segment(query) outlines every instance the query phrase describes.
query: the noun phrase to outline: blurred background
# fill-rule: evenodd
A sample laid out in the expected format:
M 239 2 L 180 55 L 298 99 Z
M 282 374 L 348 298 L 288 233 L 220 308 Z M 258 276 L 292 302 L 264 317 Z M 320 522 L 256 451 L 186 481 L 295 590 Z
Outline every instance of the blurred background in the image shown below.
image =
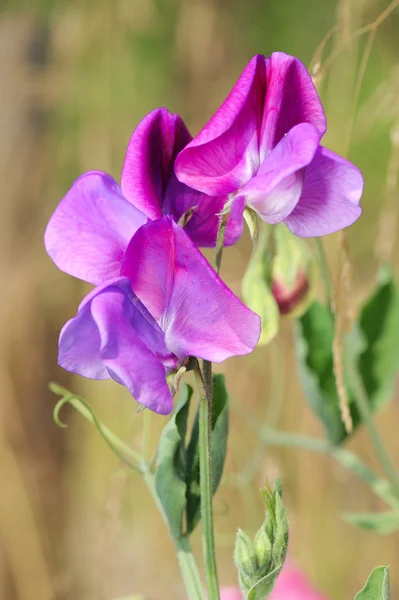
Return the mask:
M 125 439 L 139 446 L 143 421 L 127 391 L 113 382 L 98 383 L 71 376 L 57 367 L 57 337 L 62 324 L 75 313 L 86 286 L 58 271 L 43 250 L 43 231 L 50 215 L 75 178 L 88 169 L 103 169 L 119 180 L 125 149 L 132 130 L 146 113 L 159 105 L 181 114 L 193 133 L 213 114 L 252 55 L 280 50 L 296 55 L 311 68 L 324 101 L 329 124 L 327 146 L 346 154 L 365 171 L 364 215 L 349 233 L 354 277 L 354 305 L 358 305 L 374 283 L 380 261 L 387 258 L 399 265 L 395 250 L 398 198 L 399 140 L 399 3 L 386 0 L 109 0 L 2 0 L 0 15 L 0 183 L 0 263 L 1 267 L 0 334 L 0 599 L 5 600 L 110 600 L 141 592 L 148 600 L 184 599 L 174 548 L 140 478 L 125 471 L 95 431 L 71 408 L 62 413 L 69 426 L 65 431 L 55 425 L 51 414 L 57 398 L 48 391 L 48 381 L 55 380 L 85 397 L 104 421 Z M 237 525 L 253 533 L 262 522 L 264 506 L 258 490 L 266 477 L 282 476 L 292 528 L 291 557 L 330 600 L 352 599 L 376 564 L 392 564 L 392 598 L 399 594 L 399 536 L 380 537 L 347 524 L 340 518 L 343 511 L 374 511 L 382 508 L 367 489 L 327 458 L 300 450 L 263 447 L 234 410 L 238 404 L 261 422 L 270 411 L 281 429 L 322 436 L 323 430 L 308 409 L 295 374 L 291 322 L 283 322 L 279 340 L 243 359 L 232 359 L 221 367 L 227 376 L 233 407 L 226 474 L 215 500 L 217 547 L 221 582 L 228 585 L 237 582 L 231 554 Z M 245 236 L 238 246 L 226 252 L 221 275 L 238 294 L 251 243 Z M 396 397 L 376 420 L 399 467 L 398 401 Z M 361 430 L 348 445 L 372 465 L 376 463 L 366 434 Z M 152 416 L 151 442 L 155 445 L 166 419 Z M 325 240 L 332 266 L 337 264 L 337 236 Z M 200 541 L 196 533 L 193 547 L 200 558 Z

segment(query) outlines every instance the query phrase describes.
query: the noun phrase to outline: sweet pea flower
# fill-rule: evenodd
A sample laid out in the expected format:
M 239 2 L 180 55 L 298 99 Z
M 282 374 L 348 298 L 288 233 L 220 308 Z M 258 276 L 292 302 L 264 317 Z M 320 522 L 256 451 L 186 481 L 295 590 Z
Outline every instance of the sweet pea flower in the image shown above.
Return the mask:
M 313 589 L 301 573 L 289 565 L 284 567 L 268 600 L 326 600 L 326 598 L 318 592 Z M 239 588 L 235 587 L 222 587 L 221 592 L 221 600 L 244 600 Z
M 198 135 L 181 151 L 176 160 L 175 169 L 178 179 L 191 187 L 208 195 L 227 197 L 236 222 L 246 205 L 256 211 L 265 222 L 275 224 L 283 221 L 294 234 L 302 237 L 321 236 L 351 225 L 361 214 L 360 201 L 363 185 L 362 173 L 354 165 L 319 144 L 326 130 L 326 121 L 322 106 L 310 75 L 304 65 L 296 58 L 277 51 L 268 58 L 258 54 L 251 59 L 227 98 Z
M 94 289 L 82 302 L 75 317 L 66 323 L 60 334 L 59 347 L 59 364 L 65 369 L 92 379 L 114 379 L 127 387 L 136 401 L 156 412 L 166 414 L 172 410 L 173 402 L 166 378 L 180 367 L 188 356 L 195 356 L 218 363 L 231 356 L 249 353 L 254 349 L 260 334 L 260 319 L 237 298 L 221 280 L 182 228 L 175 224 L 171 216 L 149 222 L 140 227 L 127 246 L 116 277 Z M 103 257 L 98 255 L 102 267 L 96 270 L 93 262 L 94 250 L 88 245 L 77 261 L 76 256 L 70 252 L 71 270 L 90 280 L 94 272 L 102 277 L 112 269 L 106 267 Z M 64 248 L 66 242 L 60 238 L 59 245 Z M 114 264 L 109 253 L 105 256 Z
M 177 180 L 173 167 L 176 155 L 192 139 L 182 119 L 177 115 L 169 113 L 166 109 L 160 108 L 149 113 L 136 128 L 129 142 L 121 178 L 121 186 L 109 175 L 100 171 L 90 171 L 78 178 L 61 201 L 52 216 L 46 229 L 45 242 L 47 251 L 59 268 L 72 275 L 98 285 L 119 274 L 121 262 L 128 243 L 138 228 L 149 220 L 157 219 L 165 215 L 171 215 L 177 223 L 183 217 L 186 232 L 198 246 L 215 246 L 218 224 L 218 213 L 223 209 L 224 198 L 212 198 L 191 189 Z M 226 231 L 225 245 L 234 244 L 242 231 L 242 220 L 239 213 L 236 220 L 234 213 Z

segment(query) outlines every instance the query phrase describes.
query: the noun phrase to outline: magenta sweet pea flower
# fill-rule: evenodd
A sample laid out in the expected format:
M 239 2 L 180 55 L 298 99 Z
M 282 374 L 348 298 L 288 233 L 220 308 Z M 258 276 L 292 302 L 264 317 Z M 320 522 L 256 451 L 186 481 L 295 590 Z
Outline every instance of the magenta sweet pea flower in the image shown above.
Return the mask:
M 313 589 L 304 577 L 301 572 L 288 565 L 284 567 L 268 600 L 327 600 L 324 596 Z M 241 591 L 236 587 L 223 587 L 221 590 L 221 600 L 244 600 Z
M 252 58 L 227 98 L 204 128 L 180 153 L 176 159 L 175 170 L 180 181 L 205 194 L 228 198 L 236 220 L 246 205 L 254 209 L 265 222 L 273 224 L 283 221 L 292 232 L 302 237 L 325 235 L 352 224 L 361 214 L 360 201 L 363 185 L 362 174 L 353 164 L 318 144 L 326 130 L 326 120 L 320 100 L 307 69 L 297 58 L 278 52 L 267 58 L 259 54 Z
M 112 378 L 126 386 L 137 401 L 158 413 L 168 414 L 173 408 L 172 395 L 166 381 L 167 375 L 173 372 L 191 355 L 219 363 L 228 357 L 249 353 L 254 349 L 260 334 L 260 319 L 237 298 L 221 280 L 181 227 L 176 225 L 171 217 L 165 217 L 142 226 L 133 237 L 127 247 L 117 277 L 94 289 L 83 301 L 76 316 L 63 327 L 59 343 L 59 364 L 65 369 L 93 379 Z M 93 250 L 87 252 L 88 266 L 84 269 L 85 255 L 80 256 L 80 269 L 82 273 L 92 273 Z M 76 268 L 76 258 L 72 255 L 72 269 Z M 104 265 L 100 276 L 107 270 Z
M 139 227 L 149 220 L 157 219 L 165 215 L 171 215 L 177 223 L 191 208 L 185 229 L 198 246 L 215 246 L 218 226 L 218 213 L 223 209 L 224 198 L 212 198 L 190 188 L 178 181 L 173 168 L 176 155 L 192 139 L 181 118 L 161 108 L 153 111 L 144 118 L 133 133 L 128 146 L 120 185 L 109 175 L 99 171 L 91 171 L 78 178 L 61 201 L 52 216 L 46 229 L 45 242 L 47 251 L 60 270 L 99 286 L 111 277 L 118 276 L 122 259 L 128 243 Z M 233 213 L 226 232 L 226 246 L 236 242 L 243 229 L 241 215 L 237 212 L 237 219 Z

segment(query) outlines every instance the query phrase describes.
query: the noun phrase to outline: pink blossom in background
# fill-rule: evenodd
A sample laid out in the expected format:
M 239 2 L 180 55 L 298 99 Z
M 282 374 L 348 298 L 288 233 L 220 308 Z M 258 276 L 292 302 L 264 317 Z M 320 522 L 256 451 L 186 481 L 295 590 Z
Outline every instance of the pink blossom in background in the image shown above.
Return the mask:
M 224 196 L 230 200 L 235 222 L 248 204 L 266 223 L 275 224 L 283 221 L 294 234 L 304 237 L 325 235 L 351 225 L 362 214 L 359 204 L 363 187 L 363 175 L 353 164 L 320 145 L 320 141 L 326 131 L 326 121 L 322 106 L 310 75 L 304 65 L 296 58 L 277 51 L 267 58 L 261 55 L 253 56 L 227 98 L 202 130 L 176 157 L 175 170 L 180 181 L 203 193 L 217 197 Z
M 325 596 L 314 590 L 299 570 L 298 570 L 287 564 L 278 578 L 274 589 L 268 600 L 327 600 Z M 243 600 L 243 597 L 238 587 L 222 587 L 221 592 L 221 600 Z

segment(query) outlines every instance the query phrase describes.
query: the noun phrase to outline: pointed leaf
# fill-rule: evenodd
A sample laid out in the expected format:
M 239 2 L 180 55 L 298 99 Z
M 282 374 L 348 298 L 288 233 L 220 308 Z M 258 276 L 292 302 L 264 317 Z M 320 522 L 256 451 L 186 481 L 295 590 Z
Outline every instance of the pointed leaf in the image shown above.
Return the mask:
M 229 423 L 228 408 L 228 397 L 225 385 L 225 380 L 223 375 L 215 375 L 212 380 L 212 393 L 213 397 L 212 406 L 212 479 L 213 494 L 218 488 L 222 476 L 227 449 L 228 427 Z M 194 422 L 189 444 L 187 450 L 187 464 L 186 473 L 187 495 L 187 532 L 190 533 L 194 530 L 200 518 L 200 483 L 199 460 L 199 430 L 198 413 Z
M 186 491 L 185 472 L 186 468 L 185 441 L 188 414 L 190 402 L 193 391 L 191 387 L 186 384 L 182 384 L 178 402 L 175 410 L 171 418 L 163 430 L 158 449 L 158 465 L 155 477 L 155 485 L 157 494 L 161 502 L 169 524 L 171 535 L 176 538 L 181 537 L 183 516 L 186 505 Z
M 386 276 L 385 280 L 364 305 L 357 325 L 353 333 L 348 337 L 346 351 L 351 353 L 351 359 L 357 364 L 368 396 L 370 408 L 373 413 L 389 400 L 399 367 L 399 289 L 390 276 Z M 307 400 L 326 428 L 330 441 L 336 444 L 341 443 L 347 436 L 341 418 L 333 368 L 333 356 L 332 347 L 334 336 L 334 319 L 330 311 L 315 301 L 308 310 L 298 321 L 296 340 L 297 353 L 300 375 Z M 350 387 L 350 381 L 347 377 L 346 386 L 354 429 L 361 424 L 361 419 L 355 405 L 353 393 Z
M 382 566 L 374 569 L 369 577 L 365 586 L 356 596 L 354 600 L 391 600 L 389 578 L 389 572 L 387 567 Z
M 368 301 L 363 308 L 359 323 L 366 347 L 359 360 L 359 367 L 367 390 L 372 400 L 372 408 L 376 409 L 383 405 L 389 399 L 395 379 L 399 369 L 399 290 L 397 285 L 390 275 L 386 274 L 385 279 Z

